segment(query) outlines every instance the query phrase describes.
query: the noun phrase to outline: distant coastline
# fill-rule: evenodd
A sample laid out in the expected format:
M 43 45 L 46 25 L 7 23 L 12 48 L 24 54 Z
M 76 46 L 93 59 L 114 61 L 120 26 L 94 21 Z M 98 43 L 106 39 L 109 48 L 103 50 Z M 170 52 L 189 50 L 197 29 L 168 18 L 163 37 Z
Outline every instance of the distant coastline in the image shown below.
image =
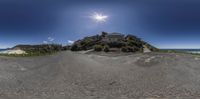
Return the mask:
M 18 49 L 1 49 L 0 52 L 0 54 L 27 54 L 24 50 Z
M 0 53 L 2 51 L 6 51 L 8 49 L 0 49 Z
M 175 50 L 176 51 L 189 53 L 200 54 L 200 49 L 161 49 L 164 50 Z

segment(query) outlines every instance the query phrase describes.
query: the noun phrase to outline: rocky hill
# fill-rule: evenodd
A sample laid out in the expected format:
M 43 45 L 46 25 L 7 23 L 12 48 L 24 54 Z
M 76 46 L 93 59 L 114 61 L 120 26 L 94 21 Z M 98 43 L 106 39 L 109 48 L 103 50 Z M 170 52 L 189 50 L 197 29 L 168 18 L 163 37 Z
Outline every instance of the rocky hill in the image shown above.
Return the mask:
M 149 50 L 150 51 L 155 51 L 159 50 L 155 47 L 151 45 L 137 37 L 133 35 L 126 35 L 119 33 L 112 33 L 102 32 L 99 36 L 99 34 L 97 35 L 86 37 L 80 40 L 75 41 L 73 45 L 71 46 L 71 50 L 74 51 L 89 50 L 94 49 L 96 51 L 106 51 L 104 52 L 113 51 L 132 52 L 143 52 L 144 50 L 144 48 Z

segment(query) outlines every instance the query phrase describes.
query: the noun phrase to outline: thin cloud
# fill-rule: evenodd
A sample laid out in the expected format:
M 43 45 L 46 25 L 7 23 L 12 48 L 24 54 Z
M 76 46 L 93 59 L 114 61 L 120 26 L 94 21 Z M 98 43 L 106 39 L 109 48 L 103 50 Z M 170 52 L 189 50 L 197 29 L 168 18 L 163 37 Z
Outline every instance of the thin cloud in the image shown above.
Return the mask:
M 55 39 L 51 37 L 48 37 L 46 41 L 45 39 L 43 42 L 45 44 L 52 43 Z
M 47 41 L 43 41 L 44 45 L 45 44 L 49 43 Z
M 69 40 L 68 39 L 68 44 L 73 44 L 74 42 L 75 41 Z
M 50 37 L 48 37 L 48 40 L 51 42 L 55 40 L 54 38 Z

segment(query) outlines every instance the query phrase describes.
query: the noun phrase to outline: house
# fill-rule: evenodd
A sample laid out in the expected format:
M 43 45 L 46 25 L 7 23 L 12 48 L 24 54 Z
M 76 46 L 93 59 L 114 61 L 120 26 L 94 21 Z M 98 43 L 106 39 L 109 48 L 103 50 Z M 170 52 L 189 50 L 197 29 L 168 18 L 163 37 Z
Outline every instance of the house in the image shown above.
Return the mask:
M 109 33 L 111 34 L 106 34 L 105 37 L 102 38 L 102 41 L 105 42 L 111 43 L 114 42 L 122 41 L 124 39 L 124 35 L 120 33 Z

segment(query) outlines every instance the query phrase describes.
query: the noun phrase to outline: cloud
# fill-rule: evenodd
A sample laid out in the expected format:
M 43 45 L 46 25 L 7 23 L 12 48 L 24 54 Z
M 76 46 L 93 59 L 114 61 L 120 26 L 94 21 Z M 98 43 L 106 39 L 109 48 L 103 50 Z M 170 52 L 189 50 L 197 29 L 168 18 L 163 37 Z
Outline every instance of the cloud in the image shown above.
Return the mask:
M 73 44 L 75 42 L 71 40 L 66 41 L 69 43 L 67 44 Z
M 43 41 L 44 45 L 45 44 L 49 43 L 47 41 Z
M 51 42 L 55 40 L 54 38 L 50 37 L 48 37 L 48 40 Z
M 43 42 L 45 44 L 52 43 L 55 39 L 51 37 L 48 37 L 46 41 L 45 39 Z

